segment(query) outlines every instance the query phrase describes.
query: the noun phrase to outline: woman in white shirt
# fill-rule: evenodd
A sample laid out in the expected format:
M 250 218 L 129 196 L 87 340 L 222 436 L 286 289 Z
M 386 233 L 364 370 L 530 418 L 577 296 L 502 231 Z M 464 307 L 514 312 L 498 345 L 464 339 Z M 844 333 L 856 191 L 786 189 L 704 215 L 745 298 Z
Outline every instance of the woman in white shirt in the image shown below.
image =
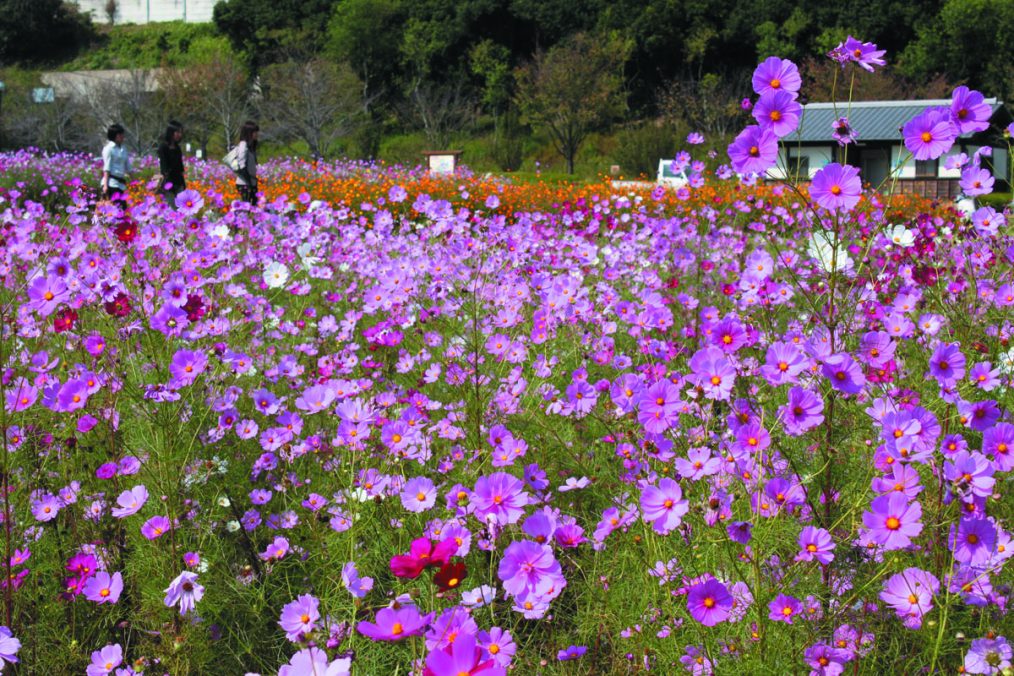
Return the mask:
M 130 170 L 130 160 L 128 152 L 124 144 L 125 132 L 124 128 L 118 124 L 112 124 L 107 131 L 108 142 L 102 150 L 103 167 L 102 182 L 101 186 L 103 199 L 112 200 L 114 195 L 126 196 L 127 187 L 126 177 Z M 118 201 L 125 206 L 125 200 L 122 196 Z
M 242 200 L 256 206 L 258 188 L 256 151 L 258 146 L 259 126 L 256 122 L 248 121 L 241 126 L 240 137 L 236 155 L 238 166 L 236 173 L 236 186 Z

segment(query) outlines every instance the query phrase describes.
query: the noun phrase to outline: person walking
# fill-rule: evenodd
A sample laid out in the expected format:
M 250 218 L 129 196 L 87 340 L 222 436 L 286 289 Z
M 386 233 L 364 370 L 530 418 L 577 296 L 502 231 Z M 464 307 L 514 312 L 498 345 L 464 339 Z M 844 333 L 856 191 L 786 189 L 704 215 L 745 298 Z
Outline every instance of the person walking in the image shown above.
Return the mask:
M 124 144 L 125 130 L 120 124 L 111 124 L 107 130 L 107 143 L 102 150 L 103 170 L 101 185 L 103 199 L 112 201 L 115 194 L 126 196 L 127 186 L 126 177 L 131 169 L 129 154 Z M 115 201 L 122 206 L 126 206 L 126 200 L 122 197 Z
M 251 204 L 256 204 L 258 190 L 257 167 L 257 160 L 256 153 L 258 145 L 259 127 L 257 123 L 252 121 L 246 121 L 242 126 L 240 132 L 240 140 L 236 150 L 237 167 L 236 172 L 237 179 L 236 184 L 241 199 Z
M 163 140 L 158 149 L 159 169 L 161 177 L 157 190 L 164 198 L 167 204 L 174 205 L 176 196 L 186 188 L 182 149 L 180 143 L 184 127 L 177 121 L 170 121 L 167 126 Z

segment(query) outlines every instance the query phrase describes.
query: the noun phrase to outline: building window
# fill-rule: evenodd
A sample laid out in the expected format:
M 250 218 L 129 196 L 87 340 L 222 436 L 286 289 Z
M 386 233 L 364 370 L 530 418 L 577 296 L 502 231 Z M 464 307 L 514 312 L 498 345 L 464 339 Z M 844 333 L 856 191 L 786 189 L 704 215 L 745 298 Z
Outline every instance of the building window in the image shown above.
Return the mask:
M 787 173 L 790 178 L 797 178 L 805 180 L 809 180 L 809 157 L 806 155 L 802 155 L 798 149 L 788 149 L 787 154 Z
M 932 160 L 916 160 L 915 165 L 915 178 L 938 178 L 938 159 L 934 159 Z

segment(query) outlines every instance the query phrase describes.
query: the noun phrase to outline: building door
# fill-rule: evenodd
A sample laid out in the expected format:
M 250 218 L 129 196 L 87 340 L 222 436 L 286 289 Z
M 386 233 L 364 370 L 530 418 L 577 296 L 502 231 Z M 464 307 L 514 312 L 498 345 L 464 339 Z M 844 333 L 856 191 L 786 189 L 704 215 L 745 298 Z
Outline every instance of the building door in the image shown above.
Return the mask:
M 890 168 L 888 150 L 884 148 L 861 148 L 859 152 L 859 164 L 862 180 L 875 189 L 888 186 L 882 186 L 888 177 Z

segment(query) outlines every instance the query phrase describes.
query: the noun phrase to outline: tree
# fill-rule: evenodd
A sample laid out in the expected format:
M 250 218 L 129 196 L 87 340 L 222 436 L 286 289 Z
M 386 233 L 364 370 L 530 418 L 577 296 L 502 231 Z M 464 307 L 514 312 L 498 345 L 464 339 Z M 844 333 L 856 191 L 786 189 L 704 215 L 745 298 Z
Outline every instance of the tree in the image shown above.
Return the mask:
M 134 153 L 141 154 L 151 151 L 157 144 L 161 129 L 161 112 L 156 103 L 157 75 L 150 70 L 132 69 L 124 77 L 98 82 L 83 91 L 89 115 L 97 128 L 104 128 L 113 123 L 122 124 L 126 131 L 126 138 Z
M 336 5 L 328 27 L 327 54 L 337 61 L 349 63 L 362 84 L 362 100 L 367 111 L 371 102 L 387 93 L 398 71 L 402 27 L 404 23 L 404 13 L 399 0 L 346 0 Z
M 995 96 L 1008 101 L 1014 98 L 1014 60 L 1012 60 L 1011 37 L 1014 33 L 1014 3 L 1009 0 L 947 0 L 936 19 L 919 30 L 917 39 L 904 50 L 899 67 L 904 74 L 916 78 L 924 78 L 935 73 L 944 73 L 953 81 L 965 82 L 971 87 L 981 89 L 986 96 Z
M 12 63 L 51 62 L 75 53 L 92 39 L 94 31 L 89 17 L 77 11 L 76 6 L 62 0 L 4 0 L 0 5 L 0 63 Z
M 537 53 L 533 60 L 516 71 L 518 87 L 516 102 L 524 119 L 548 132 L 556 149 L 565 158 L 569 174 L 574 172 L 574 159 L 581 144 L 589 134 L 622 114 L 627 109 L 623 87 L 623 67 L 630 52 L 630 44 L 615 36 L 599 37 L 584 33 L 576 35 L 545 53 Z
M 471 98 L 466 93 L 461 79 L 439 83 L 433 80 L 420 78 L 415 81 L 413 87 L 409 92 L 408 108 L 410 117 L 414 117 L 423 130 L 428 142 L 435 148 L 444 148 L 449 143 L 451 132 L 466 125 L 474 119 L 475 108 Z
M 720 76 L 711 72 L 699 79 L 687 78 L 672 81 L 663 88 L 659 96 L 659 108 L 663 116 L 672 123 L 683 125 L 694 131 L 702 132 L 708 136 L 725 137 L 742 126 L 744 114 L 740 105 L 742 94 L 751 91 L 745 72 L 739 76 Z
M 270 66 L 264 69 L 261 78 L 262 101 L 261 108 L 272 127 L 272 133 L 281 138 L 295 138 L 305 142 L 314 158 L 331 156 L 338 140 L 354 131 L 363 122 L 362 84 L 347 64 L 336 64 L 319 58 L 302 63 L 290 62 Z
M 333 0 L 229 0 L 218 2 L 214 7 L 213 20 L 217 28 L 229 38 L 234 48 L 245 53 L 251 65 L 256 69 L 273 62 L 281 61 L 294 49 L 299 49 L 307 53 L 317 53 L 324 45 L 327 27 L 333 4 Z

